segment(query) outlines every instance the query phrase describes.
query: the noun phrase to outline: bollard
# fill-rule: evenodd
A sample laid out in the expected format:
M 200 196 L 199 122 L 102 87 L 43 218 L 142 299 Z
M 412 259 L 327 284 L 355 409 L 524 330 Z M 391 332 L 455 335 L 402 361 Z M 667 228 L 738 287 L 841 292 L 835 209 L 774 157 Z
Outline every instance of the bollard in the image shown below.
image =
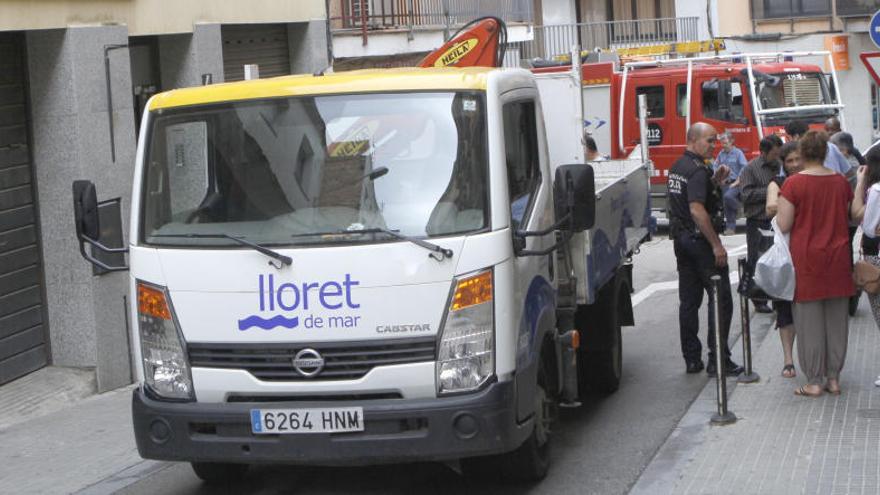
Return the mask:
M 716 425 L 724 425 L 734 423 L 737 419 L 734 413 L 728 410 L 727 403 L 726 377 L 724 347 L 721 335 L 720 322 L 721 324 L 719 303 L 718 305 L 721 283 L 721 277 L 717 275 L 711 276 L 711 282 L 713 286 L 713 296 L 708 303 L 714 305 L 714 326 L 716 367 L 717 409 L 717 413 L 712 416 L 710 420 L 711 424 Z
M 752 355 L 751 342 L 750 323 L 749 300 L 745 295 L 741 294 L 740 297 L 742 340 L 744 365 L 745 371 L 737 377 L 738 383 L 754 383 L 759 381 L 760 377 L 752 368 Z M 742 276 L 745 260 L 740 259 L 739 266 L 740 280 Z

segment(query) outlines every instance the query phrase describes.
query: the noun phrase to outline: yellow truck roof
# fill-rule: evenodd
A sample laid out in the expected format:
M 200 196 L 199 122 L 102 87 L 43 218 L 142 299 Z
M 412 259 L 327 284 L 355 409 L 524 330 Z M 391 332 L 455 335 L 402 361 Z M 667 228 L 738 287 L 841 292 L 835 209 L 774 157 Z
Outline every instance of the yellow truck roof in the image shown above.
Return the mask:
M 426 68 L 370 69 L 336 73 L 319 76 L 307 75 L 295 75 L 172 90 L 158 94 L 151 99 L 149 110 L 204 104 L 265 98 L 295 96 L 396 91 L 439 90 L 485 90 L 491 68 L 472 67 L 468 68 Z

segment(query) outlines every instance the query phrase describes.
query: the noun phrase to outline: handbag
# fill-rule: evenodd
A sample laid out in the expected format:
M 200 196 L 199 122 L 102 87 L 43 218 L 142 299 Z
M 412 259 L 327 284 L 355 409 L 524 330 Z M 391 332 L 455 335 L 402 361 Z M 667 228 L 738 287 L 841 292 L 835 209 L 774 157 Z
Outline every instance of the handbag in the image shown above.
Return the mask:
M 859 260 L 854 264 L 853 271 L 853 280 L 857 288 L 873 295 L 880 294 L 880 268 L 864 260 Z
M 779 230 L 775 216 L 771 223 L 774 234 L 774 243 L 758 260 L 755 267 L 754 279 L 756 284 L 770 296 L 777 299 L 789 301 L 793 300 L 795 291 L 795 272 L 789 249 L 788 234 L 784 234 Z

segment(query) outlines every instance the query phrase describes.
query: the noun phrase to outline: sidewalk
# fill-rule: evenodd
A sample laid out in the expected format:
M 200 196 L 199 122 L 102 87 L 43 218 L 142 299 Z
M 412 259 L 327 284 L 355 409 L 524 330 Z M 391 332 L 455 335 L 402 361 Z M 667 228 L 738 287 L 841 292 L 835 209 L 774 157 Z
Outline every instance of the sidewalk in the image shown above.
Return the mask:
M 134 470 L 156 469 L 159 463 L 142 460 L 137 452 L 132 432 L 130 408 L 132 385 L 111 392 L 86 398 L 47 414 L 21 420 L 0 427 L 0 493 L 32 494 L 93 493 L 112 493 L 119 485 L 118 477 Z M 120 473 L 115 478 L 112 473 Z
M 730 396 L 729 409 L 737 415 L 738 421 L 730 426 L 708 426 L 709 418 L 715 410 L 715 382 L 710 382 L 641 476 L 630 493 L 720 494 L 724 493 L 777 494 L 837 494 L 880 493 L 880 389 L 872 384 L 880 371 L 880 336 L 870 312 L 867 299 L 863 296 L 857 315 L 851 319 L 847 360 L 841 378 L 843 393 L 839 396 L 824 395 L 816 400 L 793 395 L 794 389 L 805 382 L 799 366 L 797 378 L 787 379 L 780 376 L 783 361 L 780 341 L 775 331 L 769 331 L 754 356 L 755 368 L 762 380 L 755 384 L 737 384 Z

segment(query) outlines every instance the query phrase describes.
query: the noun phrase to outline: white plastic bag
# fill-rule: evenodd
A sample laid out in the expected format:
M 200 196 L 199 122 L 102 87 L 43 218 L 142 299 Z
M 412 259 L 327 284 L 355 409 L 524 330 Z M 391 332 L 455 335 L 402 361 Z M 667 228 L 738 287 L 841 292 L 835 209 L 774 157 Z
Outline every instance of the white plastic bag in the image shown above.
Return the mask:
M 774 234 L 774 243 L 757 261 L 755 268 L 754 281 L 768 295 L 776 299 L 791 301 L 794 297 L 795 289 L 795 273 L 789 247 L 789 235 L 780 232 L 775 216 L 771 222 Z

